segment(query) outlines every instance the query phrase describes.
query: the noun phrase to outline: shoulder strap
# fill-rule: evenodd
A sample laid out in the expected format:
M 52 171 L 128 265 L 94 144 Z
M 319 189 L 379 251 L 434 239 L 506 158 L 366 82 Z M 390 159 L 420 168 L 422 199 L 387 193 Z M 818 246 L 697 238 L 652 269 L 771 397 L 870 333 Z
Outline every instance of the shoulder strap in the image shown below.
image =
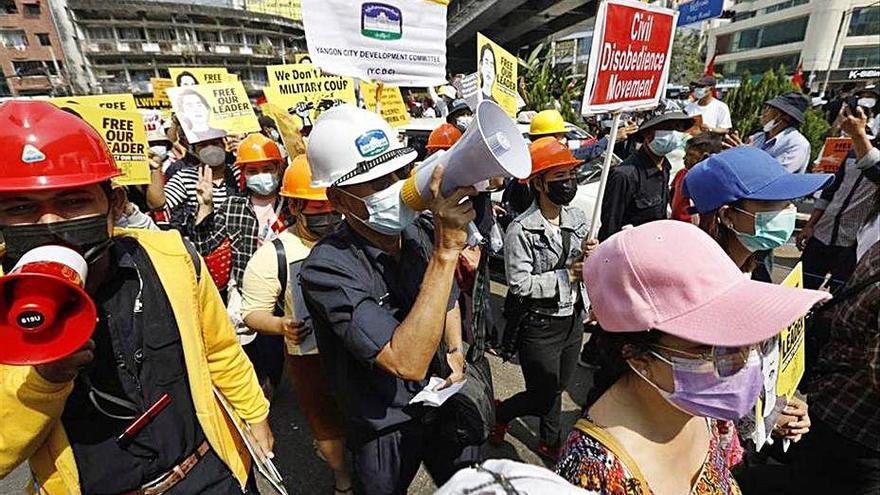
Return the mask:
M 570 230 L 560 227 L 561 234 L 562 238 L 562 252 L 559 259 L 553 269 L 553 271 L 565 268 L 567 263 L 568 256 L 569 256 L 572 232 Z
M 195 270 L 196 276 L 196 280 L 199 281 L 201 274 L 201 262 L 199 254 L 196 249 L 194 245 L 186 239 L 181 239 L 187 251 L 190 256 Z
M 275 316 L 284 316 L 285 295 L 287 290 L 288 274 L 288 267 L 285 250 L 282 242 L 280 238 L 275 238 L 272 242 L 275 249 L 277 260 L 277 275 L 281 289 L 273 312 Z
M 640 483 L 643 489 L 649 491 L 649 486 L 637 464 L 619 442 L 609 433 L 604 429 L 584 418 L 579 418 L 575 425 L 575 428 L 599 442 L 618 458 L 621 462 Z

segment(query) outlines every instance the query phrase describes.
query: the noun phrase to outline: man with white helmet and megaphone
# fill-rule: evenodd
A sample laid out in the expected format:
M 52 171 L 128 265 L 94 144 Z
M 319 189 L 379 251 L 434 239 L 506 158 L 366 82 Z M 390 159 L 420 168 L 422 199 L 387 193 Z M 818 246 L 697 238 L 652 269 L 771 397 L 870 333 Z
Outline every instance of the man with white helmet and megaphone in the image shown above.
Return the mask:
M 327 187 L 327 197 L 335 209 L 345 214 L 345 224 L 314 246 L 302 269 L 303 296 L 312 319 L 319 345 L 349 427 L 347 446 L 351 453 L 357 494 L 404 494 L 423 461 L 438 484 L 443 484 L 458 468 L 479 460 L 479 447 L 456 445 L 448 436 L 439 434 L 438 408 L 409 403 L 427 385 L 432 374 L 445 378 L 440 387 L 449 388 L 464 379 L 465 361 L 462 352 L 460 315 L 456 302 L 458 294 L 453 278 L 459 255 L 466 243 L 466 227 L 475 217 L 469 197 L 477 192 L 470 186 L 440 193 L 444 167 L 436 166 L 430 180 L 430 195 L 422 203 L 433 215 L 433 231 L 401 198 L 401 189 L 418 152 L 399 143 L 396 131 L 377 114 L 342 104 L 322 114 L 311 133 L 308 155 L 313 187 Z

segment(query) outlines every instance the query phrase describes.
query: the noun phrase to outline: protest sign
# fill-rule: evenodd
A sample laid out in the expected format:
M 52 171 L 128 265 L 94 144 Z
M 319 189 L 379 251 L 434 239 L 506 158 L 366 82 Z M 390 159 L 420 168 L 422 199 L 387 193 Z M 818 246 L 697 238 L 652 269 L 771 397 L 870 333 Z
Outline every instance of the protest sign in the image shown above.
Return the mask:
M 122 171 L 122 175 L 113 179 L 114 183 L 122 185 L 150 184 L 149 163 L 147 153 L 148 147 L 143 118 L 139 112 L 118 110 L 89 104 L 81 104 L 74 102 L 51 102 L 63 110 L 73 114 L 90 124 L 102 137 L 114 158 L 117 167 Z
M 354 82 L 351 78 L 325 75 L 315 66 L 310 64 L 290 64 L 267 66 L 269 86 L 263 89 L 268 102 L 284 109 L 295 116 L 300 127 L 312 125 L 320 112 L 341 103 L 356 104 Z
M 291 159 L 306 152 L 305 144 L 297 123 L 294 119 L 285 109 L 268 102 L 260 106 L 263 114 L 270 116 L 275 122 L 285 148 L 288 152 Z
M 805 370 L 805 315 L 782 330 L 774 347 L 765 352 L 762 361 L 763 389 L 754 411 L 755 427 L 751 437 L 759 451 L 766 443 L 780 413 L 795 392 Z M 802 264 L 798 263 L 780 285 L 798 288 L 803 288 L 803 273 Z
M 608 0 L 599 4 L 590 55 L 582 111 L 584 115 L 597 113 L 650 108 L 657 105 L 664 92 L 668 76 L 677 12 L 632 0 Z
M 244 134 L 261 130 L 244 88 L 240 82 L 227 82 L 220 84 L 201 84 L 193 86 L 168 88 L 167 92 L 174 110 L 188 140 L 191 144 L 215 138 L 224 131 L 229 134 Z
M 820 155 L 812 171 L 826 173 L 835 173 L 844 162 L 853 144 L 851 137 L 830 137 L 826 139 Z
M 303 52 L 299 53 L 294 53 L 294 60 L 295 64 L 311 64 L 312 60 L 310 56 L 307 52 Z
M 164 117 L 161 111 L 150 109 L 139 109 L 139 112 L 142 116 L 144 125 L 146 132 L 146 140 L 148 141 L 168 140 L 164 127 Z
M 477 39 L 477 71 L 480 100 L 487 99 L 498 103 L 510 117 L 516 117 L 517 107 L 517 69 L 518 63 L 517 58 L 483 35 L 478 32 Z
M 121 93 L 119 94 L 109 94 L 85 96 L 62 97 L 50 98 L 49 101 L 59 107 L 68 103 L 97 106 L 103 108 L 134 112 L 137 108 L 136 102 L 134 96 L 129 93 Z
M 399 88 L 384 86 L 381 89 L 381 95 L 379 99 L 380 105 L 379 107 L 381 116 L 393 127 L 405 125 L 410 121 L 409 113 L 405 104 Z M 376 96 L 379 88 L 378 84 L 361 81 L 360 86 L 361 94 L 368 109 L 373 110 L 376 108 L 377 100 Z
M 216 84 L 228 81 L 228 70 L 224 67 L 171 67 L 168 69 L 175 86 L 179 87 L 206 84 Z
M 380 2 L 353 2 L 346 0 L 302 0 L 303 23 L 311 61 L 328 73 L 376 81 L 398 86 L 430 86 L 444 83 L 446 74 L 446 11 L 448 0 L 384 0 Z

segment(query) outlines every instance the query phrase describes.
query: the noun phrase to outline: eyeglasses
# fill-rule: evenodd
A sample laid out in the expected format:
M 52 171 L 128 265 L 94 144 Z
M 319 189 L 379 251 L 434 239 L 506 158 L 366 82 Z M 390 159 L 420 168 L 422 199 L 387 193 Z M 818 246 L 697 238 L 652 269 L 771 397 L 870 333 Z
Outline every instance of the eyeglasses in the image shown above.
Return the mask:
M 753 350 L 757 351 L 761 357 L 769 355 L 775 348 L 778 337 L 773 337 L 757 344 L 741 347 L 712 346 L 711 350 L 703 352 L 692 352 L 657 344 L 651 345 L 653 349 L 660 350 L 690 359 L 711 362 L 717 375 L 722 378 L 734 376 L 745 367 Z

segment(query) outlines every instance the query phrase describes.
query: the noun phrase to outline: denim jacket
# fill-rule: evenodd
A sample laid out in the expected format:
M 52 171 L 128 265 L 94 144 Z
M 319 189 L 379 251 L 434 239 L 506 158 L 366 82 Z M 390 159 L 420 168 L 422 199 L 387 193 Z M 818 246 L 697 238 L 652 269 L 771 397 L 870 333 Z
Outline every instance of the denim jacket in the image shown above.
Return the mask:
M 506 276 L 509 289 L 518 296 L 536 299 L 556 298 L 556 310 L 535 307 L 532 311 L 553 316 L 568 316 L 573 314 L 578 292 L 578 284 L 570 282 L 569 269 L 575 261 L 582 256 L 582 244 L 588 232 L 587 220 L 583 211 L 576 207 L 564 206 L 561 213 L 560 228 L 571 231 L 570 246 L 565 268 L 554 270 L 562 253 L 562 241 L 560 233 L 554 235 L 550 224 L 543 216 L 537 204 L 533 203 L 531 207 L 513 221 L 507 229 L 504 246 Z

